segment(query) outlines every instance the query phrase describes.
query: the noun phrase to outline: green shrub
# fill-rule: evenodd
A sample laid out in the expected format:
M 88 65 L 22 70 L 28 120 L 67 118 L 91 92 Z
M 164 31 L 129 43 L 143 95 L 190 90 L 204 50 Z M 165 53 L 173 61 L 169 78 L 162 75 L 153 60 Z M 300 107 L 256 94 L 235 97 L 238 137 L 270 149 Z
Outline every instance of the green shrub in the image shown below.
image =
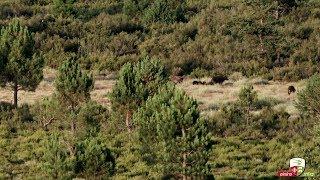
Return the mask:
M 14 12 L 13 11 L 11 7 L 10 9 L 10 5 L 6 4 L 1 4 L 0 7 L 0 18 L 3 19 L 8 18 L 6 17 L 14 16 Z
M 227 127 L 234 124 L 240 124 L 245 118 L 245 114 L 244 107 L 239 106 L 235 104 L 229 104 L 231 105 L 226 105 L 222 106 L 220 110 L 222 118 L 221 124 L 223 121 L 223 126 Z
M 199 68 L 194 69 L 191 73 L 190 76 L 194 78 L 202 78 L 208 76 L 210 74 L 207 70 Z
M 58 14 L 71 15 L 75 13 L 75 11 L 76 11 L 74 6 L 72 5 L 78 0 L 53 0 L 53 9 L 54 13 Z
M 240 90 L 238 97 L 238 102 L 241 106 L 246 107 L 252 108 L 253 107 L 253 103 L 257 101 L 257 92 L 253 90 L 253 86 L 251 85 L 244 87 Z
M 279 80 L 296 81 L 307 78 L 311 76 L 318 71 L 316 66 L 309 62 L 307 62 L 299 64 L 299 61 L 297 64 L 291 67 L 284 67 L 280 68 L 278 67 L 274 68 L 272 72 L 273 74 L 273 79 L 275 80 Z M 304 60 L 302 59 L 304 58 L 298 57 L 296 58 L 300 61 Z
M 32 115 L 30 111 L 30 106 L 28 104 L 24 104 L 22 105 L 17 110 L 17 114 L 19 118 L 19 121 L 22 122 L 30 122 L 34 121 L 33 115 Z
M 139 133 L 139 139 L 141 139 L 141 148 L 146 151 L 144 154 L 145 161 L 154 169 L 160 173 L 164 173 L 164 175 L 173 174 L 178 174 L 184 177 L 197 177 L 199 178 L 209 173 L 208 164 L 209 152 L 211 149 L 212 144 L 210 138 L 210 134 L 207 130 L 207 122 L 203 119 L 200 118 L 200 113 L 195 100 L 187 96 L 185 92 L 177 89 L 172 84 L 168 84 L 160 89 L 158 93 L 147 100 L 146 104 L 137 111 L 134 115 L 134 121 Z
M 27 20 L 26 24 L 29 30 L 34 33 L 44 31 L 48 26 L 48 21 L 50 16 L 48 16 L 44 17 L 40 15 L 36 15 Z M 37 43 L 37 40 L 40 40 L 36 38 L 37 34 L 35 37 L 36 43 L 38 46 L 40 42 L 38 41 Z
M 84 127 L 79 129 L 84 130 L 85 130 L 85 133 L 90 136 L 96 136 L 99 131 L 100 133 L 100 130 L 101 126 L 106 125 L 106 121 L 108 118 L 109 117 L 109 113 L 107 109 L 101 105 L 96 102 L 92 101 L 89 102 L 82 106 L 77 116 L 79 120 L 79 122 L 83 123 Z
M 270 108 L 282 102 L 283 101 L 273 98 L 266 98 L 260 99 L 261 98 L 257 99 L 258 100 L 254 101 L 252 106 L 257 110 L 265 108 Z
M 75 147 L 76 149 L 75 169 L 75 173 L 84 175 L 88 177 L 105 177 L 112 176 L 115 170 L 115 160 L 111 152 L 99 139 L 95 138 L 91 138 L 87 139 L 77 143 Z
M 21 3 L 25 5 L 29 5 L 29 6 L 38 4 L 39 5 L 46 5 L 52 1 L 50 0 L 19 0 L 20 2 Z
M 23 16 L 26 17 L 30 17 L 33 15 L 33 11 L 32 11 L 31 7 L 23 5 L 23 4 L 18 3 L 14 3 L 14 1 L 10 1 L 4 2 L 2 1 L 0 4 L 0 18 L 3 19 L 10 19 L 13 17 L 19 17 Z
M 11 103 L 1 102 L 0 103 L 0 124 L 2 124 L 3 131 L 4 131 L 6 135 L 9 135 L 11 131 L 12 132 L 16 132 L 16 128 L 12 125 L 12 118 L 14 117 L 14 113 L 13 111 L 14 107 Z
M 13 133 L 13 134 L 18 132 L 18 130 L 23 130 L 25 126 L 26 127 L 30 127 L 28 126 L 32 124 L 28 124 L 31 123 L 34 121 L 34 117 L 30 110 L 30 106 L 26 104 L 24 104 L 16 109 L 15 109 L 13 105 L 9 103 L 0 102 L 0 124 L 3 123 L 7 128 L 7 132 Z
M 50 136 L 46 137 L 43 143 L 43 155 L 41 158 L 41 168 L 46 175 L 46 176 L 51 177 L 56 179 L 59 178 L 59 179 L 64 178 L 71 178 L 73 174 L 73 169 L 72 169 L 74 162 L 73 163 L 74 160 L 72 156 L 70 156 L 70 151 L 69 153 L 67 145 L 64 141 L 62 137 L 59 133 L 53 132 Z
M 184 10 L 185 12 L 184 8 L 185 4 L 180 1 L 159 0 L 158 0 L 156 0 L 144 11 L 144 15 L 143 20 L 147 23 L 159 22 L 170 23 L 182 21 L 185 21 Z
M 299 92 L 298 93 L 298 101 L 296 105 L 299 110 L 303 113 L 310 117 L 318 118 L 319 120 L 320 116 L 320 75 L 318 74 L 313 75 L 308 81 L 305 89 Z
M 58 68 L 63 63 L 65 59 L 69 59 L 73 57 L 74 55 L 73 53 L 65 52 L 64 49 L 64 42 L 60 41 L 63 39 L 52 38 L 54 39 L 47 39 L 47 44 L 44 44 L 45 48 L 45 49 L 43 50 L 47 52 L 43 55 L 45 60 L 46 65 L 52 68 Z
M 131 132 L 132 127 L 131 118 L 133 114 L 139 107 L 143 105 L 148 98 L 153 96 L 158 90 L 162 85 L 168 81 L 168 72 L 160 62 L 159 60 L 146 57 L 140 62 L 134 65 L 130 63 L 125 64 L 122 68 L 119 74 L 119 78 L 110 95 L 112 105 L 112 109 L 119 114 L 118 118 L 125 119 L 126 129 Z M 118 124 L 124 124 L 122 122 Z
M 283 120 L 287 120 L 289 117 L 287 113 L 285 115 L 285 112 L 275 112 L 274 110 L 267 108 L 262 111 L 259 117 L 259 120 L 254 120 L 258 122 L 259 122 L 259 127 L 258 127 L 261 132 L 269 137 L 271 137 L 271 134 L 277 132 L 280 128 L 280 121 Z
M 210 132 L 214 134 L 214 136 L 222 137 L 229 136 L 237 135 L 242 132 L 243 126 L 243 122 L 245 122 L 246 114 L 244 108 L 233 103 L 232 103 L 221 106 L 216 113 L 208 117 L 209 120 L 208 127 L 210 130 Z
M 129 0 L 124 0 L 123 10 L 124 14 L 129 15 L 127 16 L 132 16 L 136 15 L 140 12 L 139 1 Z
M 105 40 L 105 36 L 109 36 L 118 34 L 122 32 L 125 32 L 129 34 L 140 31 L 142 32 L 145 30 L 143 26 L 142 25 L 135 22 L 126 16 L 122 14 L 110 15 L 105 13 L 101 13 L 101 14 L 91 20 L 85 24 L 85 28 L 88 29 L 89 32 L 93 34 L 95 38 L 99 38 L 97 40 L 102 41 L 100 40 Z M 101 28 L 96 28 L 96 27 L 100 27 Z
M 312 33 L 313 33 L 314 29 L 310 27 L 302 27 L 298 28 L 298 29 L 296 33 L 297 38 L 304 39 L 308 39 Z
M 138 35 L 139 34 L 130 34 L 123 32 L 122 32 L 115 36 L 114 36 L 112 40 L 108 46 L 108 48 L 112 51 L 114 55 L 119 56 L 127 55 L 129 54 L 133 54 L 138 52 L 138 46 L 140 42 Z
M 55 96 L 49 98 L 45 98 L 41 101 L 36 102 L 32 107 L 31 111 L 34 116 L 35 121 L 39 124 L 39 128 L 43 128 L 45 130 L 63 129 L 67 128 L 68 124 L 66 123 L 69 121 L 70 115 L 66 109 L 61 107 L 61 105 Z
M 2 112 L 6 111 L 10 111 L 14 109 L 13 105 L 12 104 L 7 102 L 2 102 L 1 100 L 0 105 L 0 111 Z

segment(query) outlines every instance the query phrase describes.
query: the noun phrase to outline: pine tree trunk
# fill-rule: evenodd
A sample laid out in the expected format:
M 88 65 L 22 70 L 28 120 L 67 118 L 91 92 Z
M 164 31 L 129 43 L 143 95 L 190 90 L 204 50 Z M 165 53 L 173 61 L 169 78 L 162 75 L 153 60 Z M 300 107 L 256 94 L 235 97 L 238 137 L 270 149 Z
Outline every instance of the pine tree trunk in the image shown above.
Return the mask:
M 71 123 L 71 129 L 73 134 L 75 134 L 76 126 L 74 118 L 72 118 Z
M 72 113 L 71 126 L 71 128 L 72 134 L 75 135 L 76 128 L 76 124 L 75 119 L 76 118 L 75 113 L 75 108 L 73 104 L 72 106 L 72 111 L 71 109 Z
M 261 34 L 259 34 L 260 48 L 260 50 L 262 54 L 265 52 L 263 42 L 263 38 Z M 263 21 L 261 18 L 260 21 L 261 26 L 263 26 Z
M 131 126 L 131 120 L 132 114 L 130 110 L 128 110 L 126 114 L 126 126 L 129 133 L 132 131 Z
M 262 55 L 263 55 L 265 51 L 263 43 L 262 35 L 260 33 L 259 37 L 260 45 L 260 50 Z
M 183 172 L 182 176 L 183 180 L 187 180 L 186 172 L 187 162 L 187 156 L 186 152 L 183 152 L 183 161 L 182 166 L 183 168 Z M 185 130 L 186 129 L 182 128 L 182 136 L 184 141 L 186 139 L 186 135 Z
M 276 13 L 276 20 L 280 19 L 279 18 L 279 6 L 277 6 Z
M 250 112 L 250 107 L 251 106 L 247 107 L 246 120 L 246 126 L 248 127 L 249 126 Z
M 14 83 L 13 89 L 14 93 L 13 97 L 14 95 L 13 100 L 14 98 L 14 103 L 13 104 L 16 109 L 18 106 L 18 84 L 16 80 Z
M 280 50 L 277 50 L 277 60 L 279 64 L 283 63 L 280 61 Z

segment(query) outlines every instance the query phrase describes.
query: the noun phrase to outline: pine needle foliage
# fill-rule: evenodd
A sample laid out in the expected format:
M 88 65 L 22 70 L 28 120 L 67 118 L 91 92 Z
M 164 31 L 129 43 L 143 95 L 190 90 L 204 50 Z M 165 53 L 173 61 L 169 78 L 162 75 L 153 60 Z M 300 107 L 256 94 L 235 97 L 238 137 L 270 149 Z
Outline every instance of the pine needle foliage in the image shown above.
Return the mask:
M 152 96 L 157 92 L 159 87 L 160 87 L 168 81 L 168 74 L 166 70 L 159 60 L 153 59 L 146 57 L 141 61 L 136 64 L 128 63 L 124 65 L 119 74 L 119 78 L 110 95 L 112 105 L 112 109 L 121 113 L 126 114 L 126 124 L 128 131 L 131 131 L 132 126 L 131 121 L 132 114 L 142 105 L 143 105 L 148 98 Z
M 87 101 L 90 100 L 90 93 L 93 88 L 94 84 L 94 81 L 91 75 L 89 75 L 82 70 L 81 69 L 79 63 L 74 59 L 69 59 L 64 62 L 59 69 L 58 75 L 55 84 L 57 92 L 57 94 L 62 103 L 71 108 L 71 110 L 75 110 L 79 107 L 78 106 Z
M 173 174 L 177 174 L 183 178 L 190 177 L 202 177 L 208 173 L 208 155 L 212 145 L 207 128 L 207 124 L 205 120 L 200 118 L 200 114 L 197 103 L 195 100 L 187 96 L 183 91 L 176 89 L 174 85 L 169 84 L 164 87 L 153 97 L 148 99 L 146 103 L 134 116 L 135 125 L 137 126 L 142 148 L 146 151 L 145 158 L 152 167 L 156 167 L 156 170 L 160 172 L 164 175 Z
M 35 47 L 34 36 L 28 31 L 27 27 L 23 27 L 20 23 L 18 19 L 14 19 L 8 26 L 1 29 L 0 36 L 0 75 L 1 79 L 0 85 L 4 86 L 9 85 L 12 89 L 14 93 L 14 106 L 17 107 L 18 99 L 18 91 L 21 90 L 34 91 L 43 78 L 43 73 L 44 61 L 41 55 L 37 54 Z
M 297 108 L 303 113 L 308 116 L 313 117 L 320 119 L 320 75 L 318 74 L 313 75 L 308 81 L 305 89 L 299 92 L 298 91 L 298 95 Z
M 76 121 L 75 123 L 76 116 L 80 109 L 81 105 L 82 105 L 90 100 L 90 93 L 94 85 L 94 81 L 91 75 L 88 74 L 81 70 L 79 63 L 73 58 L 65 61 L 63 63 L 60 67 L 58 73 L 55 83 L 58 98 L 61 104 L 69 110 L 70 110 L 72 115 L 71 128 L 74 135 L 76 130 Z

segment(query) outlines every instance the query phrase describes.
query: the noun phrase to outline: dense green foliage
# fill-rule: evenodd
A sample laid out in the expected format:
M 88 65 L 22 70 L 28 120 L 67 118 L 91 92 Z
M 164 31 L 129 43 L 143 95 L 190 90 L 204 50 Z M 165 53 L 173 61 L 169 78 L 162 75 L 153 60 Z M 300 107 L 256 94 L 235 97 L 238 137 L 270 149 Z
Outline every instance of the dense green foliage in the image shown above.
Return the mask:
M 94 139 L 89 138 L 89 139 L 84 140 L 76 145 L 76 153 L 75 172 L 77 173 L 81 172 L 81 173 L 89 175 L 88 177 L 97 176 L 101 175 L 99 176 L 107 177 L 111 175 L 113 175 L 115 166 L 115 161 L 113 156 L 112 155 L 110 150 L 97 138 L 92 138 Z
M 203 69 L 212 73 L 230 74 L 236 70 L 247 76 L 262 75 L 270 79 L 283 79 L 293 81 L 306 78 L 319 71 L 319 13 L 320 5 L 318 1 L 304 0 L 294 1 L 280 0 L 276 1 L 270 0 L 257 1 L 247 0 L 221 0 L 215 1 L 203 0 L 199 1 L 189 0 L 152 0 L 112 0 L 108 1 L 98 0 L 91 1 L 75 0 L 56 0 L 52 1 L 44 0 L 15 0 L 0 2 L 0 24 L 6 25 L 11 18 L 15 16 L 20 17 L 23 24 L 27 26 L 35 35 L 35 41 L 38 48 L 43 52 L 47 65 L 57 67 L 67 58 L 76 54 L 80 57 L 83 67 L 101 70 L 119 70 L 124 63 L 131 62 L 136 62 L 147 53 L 151 57 L 156 57 L 162 60 L 168 68 L 181 67 L 184 74 L 188 74 L 197 69 Z
M 194 177 L 200 177 L 209 174 L 209 170 L 207 162 L 211 148 L 210 135 L 207 130 L 205 121 L 200 118 L 200 113 L 197 107 L 196 101 L 190 98 L 183 92 L 176 89 L 173 85 L 169 84 L 161 89 L 158 94 L 149 99 L 143 107 L 133 116 L 137 127 L 144 151 L 143 158 L 148 161 L 149 166 L 164 175 L 171 174 L 185 178 L 189 176 Z
M 0 74 L 1 80 L 0 84 L 4 85 L 9 84 L 14 92 L 14 106 L 17 107 L 18 96 L 17 95 L 18 91 L 22 89 L 32 91 L 36 89 L 36 88 L 43 78 L 42 70 L 44 65 L 42 57 L 36 54 L 35 44 L 33 35 L 28 31 L 27 27 L 23 27 L 17 19 L 14 19 L 12 23 L 10 24 L 6 28 L 2 28 L 0 33 L 1 37 L 0 42 Z
M 298 93 L 298 100 L 297 107 L 304 113 L 311 118 L 313 117 L 319 119 L 320 117 L 320 78 L 319 74 L 316 74 L 310 78 L 307 84 L 305 89 Z
M 294 119 L 283 109 L 270 108 L 269 105 L 261 106 L 262 110 L 258 114 L 248 110 L 246 106 L 242 106 L 238 104 L 243 97 L 243 93 L 251 94 L 255 91 L 250 88 L 243 88 L 239 96 L 237 101 L 226 106 L 221 107 L 216 115 L 211 117 L 210 129 L 216 142 L 211 158 L 212 163 L 212 172 L 217 176 L 221 175 L 225 177 L 237 178 L 240 176 L 244 178 L 274 176 L 280 169 L 288 169 L 288 159 L 295 157 L 304 157 L 309 165 L 307 169 L 311 172 L 318 172 L 319 154 L 318 142 L 313 138 L 319 136 L 313 133 L 319 131 L 314 129 L 314 124 L 318 124 L 312 119 L 299 117 Z
M 68 151 L 66 147 L 67 146 L 63 144 L 62 139 L 58 134 L 58 133 L 49 136 L 43 144 L 44 148 L 44 152 L 45 152 L 42 158 L 43 164 L 41 168 L 46 172 L 49 177 L 58 178 L 65 178 L 69 176 L 67 175 L 70 175 L 72 168 L 72 158 L 68 155 Z
M 72 112 L 73 117 L 71 117 L 71 127 L 74 132 L 76 129 L 76 123 L 74 119 L 80 108 L 83 103 L 90 101 L 90 92 L 93 88 L 93 81 L 92 77 L 83 72 L 80 68 L 80 65 L 73 59 L 69 60 L 65 60 L 59 69 L 58 76 L 56 79 L 55 84 L 57 93 L 57 97 L 60 101 L 63 106 Z
M 110 97 L 112 105 L 112 109 L 122 116 L 125 115 L 127 129 L 131 132 L 132 126 L 131 119 L 134 112 L 141 106 L 142 106 L 149 97 L 154 95 L 158 90 L 158 88 L 164 84 L 168 79 L 168 75 L 165 69 L 161 64 L 159 60 L 151 59 L 147 57 L 141 61 L 134 65 L 130 63 L 125 64 L 119 73 L 119 79 L 113 90 L 110 94 Z
M 61 102 L 66 104 L 66 107 L 70 107 L 71 110 L 75 111 L 81 103 L 88 101 L 90 98 L 90 92 L 93 88 L 93 81 L 92 77 L 88 75 L 80 69 L 80 65 L 73 59 L 69 60 L 67 60 L 63 63 L 59 69 L 59 72 L 56 80 L 55 83 L 58 98 L 61 99 Z
M 251 107 L 255 104 L 254 103 L 257 99 L 257 92 L 255 91 L 253 91 L 253 87 L 251 84 L 250 86 L 244 87 L 240 90 L 239 97 L 239 104 L 244 107 Z

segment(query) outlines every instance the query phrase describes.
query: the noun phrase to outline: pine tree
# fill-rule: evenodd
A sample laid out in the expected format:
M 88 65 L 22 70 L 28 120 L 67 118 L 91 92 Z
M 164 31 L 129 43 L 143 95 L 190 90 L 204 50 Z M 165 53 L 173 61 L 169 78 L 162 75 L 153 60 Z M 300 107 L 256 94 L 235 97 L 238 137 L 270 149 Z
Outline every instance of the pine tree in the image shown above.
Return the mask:
M 243 107 L 247 107 L 252 108 L 254 102 L 255 103 L 257 100 L 257 93 L 254 89 L 252 85 L 247 85 L 249 86 L 242 87 L 240 91 L 238 96 L 238 100 L 239 104 Z
M 1 32 L 0 43 L 0 74 L 1 80 L 0 85 L 4 86 L 9 85 L 12 89 L 14 93 L 14 106 L 17 107 L 18 101 L 18 91 L 21 90 L 34 91 L 43 78 L 43 72 L 44 62 L 42 56 L 36 53 L 35 44 L 33 35 L 29 32 L 27 28 L 20 25 L 19 21 L 15 19 L 15 20 L 6 27 L 2 28 Z
M 257 100 L 257 93 L 254 89 L 252 85 L 250 85 L 243 87 L 240 91 L 238 97 L 238 101 L 239 107 L 240 107 L 244 108 L 245 112 L 246 125 L 248 126 L 249 125 L 250 115 L 250 110 L 253 108 L 254 104 Z
M 119 74 L 119 78 L 110 95 L 113 110 L 118 111 L 125 114 L 126 124 L 127 130 L 130 132 L 132 128 L 131 118 L 134 111 L 138 109 L 148 98 L 148 97 L 153 95 L 157 92 L 159 87 L 165 83 L 168 79 L 168 75 L 166 70 L 161 64 L 159 60 L 152 60 L 147 57 L 135 65 L 128 63 L 124 65 Z
M 305 89 L 304 89 L 299 92 L 298 93 L 298 100 L 296 104 L 296 106 L 301 112 L 310 117 L 315 118 L 320 120 L 320 76 L 319 74 L 315 74 L 309 79 L 306 85 Z
M 153 162 L 152 167 L 160 167 L 157 170 L 165 174 L 178 174 L 185 179 L 188 177 L 200 177 L 206 175 L 208 172 L 208 155 L 211 148 L 210 134 L 208 132 L 206 127 L 207 125 L 205 121 L 200 118 L 200 114 L 197 108 L 197 102 L 185 94 L 185 92 L 178 90 L 171 83 L 160 90 L 158 94 L 147 100 L 146 104 L 138 110 L 138 112 L 134 114 L 134 122 L 136 123 L 142 147 L 150 156 L 143 159 L 152 159 L 149 163 Z
M 62 65 L 60 66 L 57 78 L 55 82 L 56 89 L 57 93 L 57 96 L 61 103 L 63 105 L 70 110 L 74 117 L 83 103 L 90 101 L 90 91 L 93 89 L 94 83 L 92 76 L 89 75 L 82 71 L 78 62 L 74 59 L 70 59 L 65 61 L 64 61 Z M 74 119 L 76 118 L 72 118 L 71 127 L 74 134 L 76 129 L 76 125 Z

